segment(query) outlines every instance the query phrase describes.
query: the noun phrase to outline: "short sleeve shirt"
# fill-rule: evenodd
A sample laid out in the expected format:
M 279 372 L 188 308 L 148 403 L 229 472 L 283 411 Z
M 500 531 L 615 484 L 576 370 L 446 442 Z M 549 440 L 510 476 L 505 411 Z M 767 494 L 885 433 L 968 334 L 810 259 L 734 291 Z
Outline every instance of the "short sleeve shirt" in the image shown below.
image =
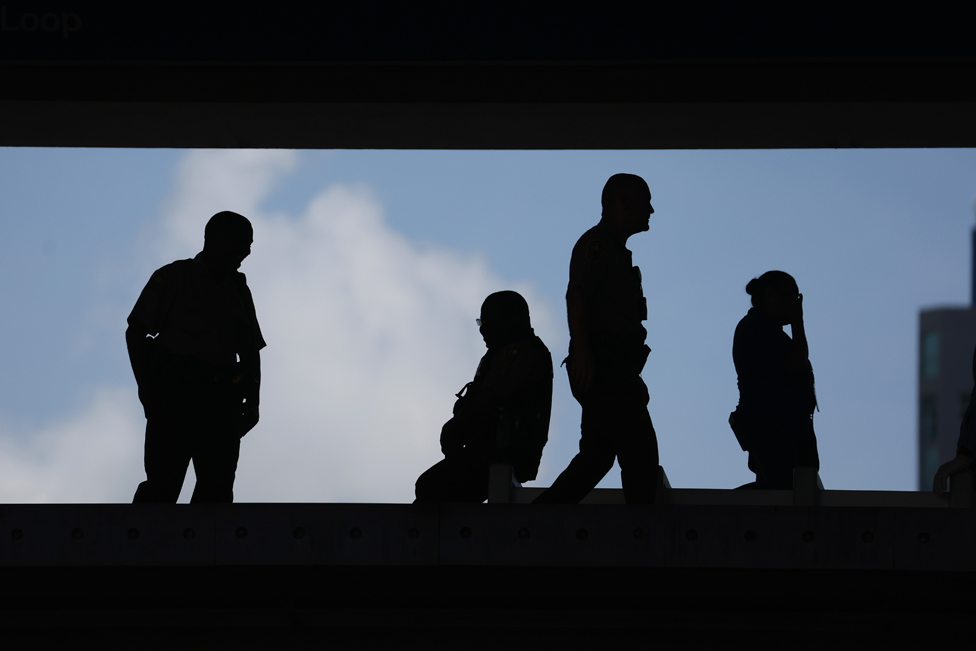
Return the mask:
M 594 335 L 607 334 L 641 343 L 646 339 L 646 330 L 641 323 L 647 319 L 647 307 L 642 288 L 640 269 L 633 265 L 631 252 L 614 235 L 608 226 L 601 223 L 587 231 L 576 243 L 571 256 L 568 290 L 576 289 L 583 294 L 588 311 L 586 321 Z
M 199 255 L 192 259 L 176 261 L 157 270 L 151 277 L 128 318 L 129 326 L 140 327 L 150 334 L 156 336 L 158 342 L 174 354 L 195 357 L 216 365 L 226 365 L 235 362 L 241 352 L 258 351 L 266 346 L 257 319 L 252 296 L 243 274 L 235 271 L 222 277 L 213 275 Z

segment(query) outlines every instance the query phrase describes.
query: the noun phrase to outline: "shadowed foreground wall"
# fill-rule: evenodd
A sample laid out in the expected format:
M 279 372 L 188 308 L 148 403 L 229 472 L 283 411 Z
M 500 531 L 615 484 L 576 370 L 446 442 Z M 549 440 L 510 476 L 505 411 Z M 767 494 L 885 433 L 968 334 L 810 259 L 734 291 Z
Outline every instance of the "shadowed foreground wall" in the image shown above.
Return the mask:
M 621 640 L 658 634 L 687 635 L 691 647 L 770 634 L 785 635 L 792 646 L 929 639 L 933 631 L 953 631 L 968 616 L 976 525 L 972 509 L 914 508 L 674 506 L 670 507 L 481 505 L 471 506 L 241 504 L 232 506 L 16 505 L 0 507 L 0 568 L 5 582 L 0 618 L 8 638 L 36 637 L 35 627 L 43 626 L 47 637 L 89 641 L 126 637 L 116 627 L 138 627 L 160 642 L 182 638 L 188 627 L 202 628 L 189 643 L 222 639 L 243 646 L 303 639 L 335 643 L 341 648 L 384 642 L 413 647 L 494 646 L 513 639 L 565 645 L 577 640 Z

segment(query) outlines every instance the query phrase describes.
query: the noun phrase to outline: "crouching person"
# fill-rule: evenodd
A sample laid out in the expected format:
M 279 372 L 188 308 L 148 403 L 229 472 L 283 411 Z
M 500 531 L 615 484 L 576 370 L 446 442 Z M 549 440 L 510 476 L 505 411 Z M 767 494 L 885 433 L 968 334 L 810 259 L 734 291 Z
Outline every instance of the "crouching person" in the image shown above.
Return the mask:
M 521 295 L 512 291 L 502 291 L 489 295 L 482 305 L 481 316 L 477 321 L 488 350 L 480 362 L 473 380 L 462 389 L 454 406 L 454 415 L 442 428 L 440 442 L 445 458 L 423 473 L 416 482 L 416 502 L 480 503 L 488 499 L 489 465 L 496 463 L 512 464 L 517 481 L 523 482 L 535 479 L 544 446 L 547 442 L 551 408 L 553 372 L 550 351 L 531 329 L 528 305 Z

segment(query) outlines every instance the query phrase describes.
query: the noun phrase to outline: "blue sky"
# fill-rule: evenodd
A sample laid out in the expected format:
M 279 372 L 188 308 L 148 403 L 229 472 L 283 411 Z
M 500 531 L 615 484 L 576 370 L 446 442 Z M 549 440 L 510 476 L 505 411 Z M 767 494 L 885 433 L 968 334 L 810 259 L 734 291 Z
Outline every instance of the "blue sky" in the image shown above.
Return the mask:
M 300 389 L 283 384 L 299 368 L 280 361 L 282 396 L 296 396 L 318 381 L 307 400 L 320 405 L 302 421 L 277 422 L 266 401 L 263 424 L 245 440 L 238 493 L 248 499 L 409 501 L 412 478 L 436 460 L 437 425 L 449 416 L 451 393 L 471 378 L 480 353 L 473 319 L 484 292 L 511 286 L 526 291 L 557 364 L 567 345 L 563 302 L 569 253 L 576 238 L 599 219 L 599 193 L 608 175 L 624 170 L 648 180 L 656 209 L 649 232 L 630 239 L 649 303 L 648 342 L 653 350 L 643 374 L 651 392 L 650 412 L 658 431 L 662 462 L 674 486 L 732 487 L 752 479 L 725 419 L 737 400 L 731 353 L 732 331 L 749 306 L 743 287 L 750 278 L 775 267 L 794 274 L 805 297 L 806 322 L 821 409 L 815 420 L 827 488 L 915 489 L 917 311 L 923 306 L 968 303 L 976 160 L 975 150 L 895 150 L 536 152 L 344 151 L 263 152 L 249 158 L 230 152 L 0 148 L 0 185 L 5 201 L 0 226 L 0 334 L 7 348 L 0 374 L 0 454 L 16 469 L 16 486 L 0 483 L 0 500 L 126 501 L 138 478 L 141 431 L 123 339 L 125 316 L 152 270 L 177 256 L 193 256 L 202 241 L 202 223 L 219 208 L 237 208 L 268 226 L 256 229 L 255 253 L 244 265 L 255 293 L 260 319 L 281 317 L 277 341 L 269 338 L 268 358 L 295 345 L 295 359 L 324 332 L 335 347 Z M 419 409 L 411 436 L 371 441 L 343 436 L 356 426 L 356 409 L 341 421 L 330 420 L 343 403 L 384 401 L 384 396 L 343 395 L 334 378 L 343 372 L 339 359 L 363 372 L 363 387 L 391 382 L 392 370 L 431 379 L 425 389 L 389 383 L 387 393 L 405 391 L 399 413 Z M 52 493 L 25 488 L 61 474 L 58 447 L 84 446 L 85 415 L 115 410 L 126 454 L 118 463 L 136 467 L 108 482 L 109 467 Z M 312 430 L 322 458 L 347 458 L 372 483 L 287 483 L 291 460 L 260 469 L 258 447 L 293 443 L 296 455 L 313 443 L 300 438 Z M 553 427 L 538 484 L 548 485 L 576 451 L 579 413 L 558 370 Z M 340 325 L 330 307 L 342 299 L 348 323 L 385 324 L 358 344 L 362 328 Z M 348 214 L 312 238 L 300 229 Z M 411 357 L 411 341 L 430 341 L 424 357 Z M 370 251 L 384 251 L 384 259 L 367 263 Z M 616 468 L 603 485 L 620 485 Z M 386 425 L 363 418 L 375 430 Z

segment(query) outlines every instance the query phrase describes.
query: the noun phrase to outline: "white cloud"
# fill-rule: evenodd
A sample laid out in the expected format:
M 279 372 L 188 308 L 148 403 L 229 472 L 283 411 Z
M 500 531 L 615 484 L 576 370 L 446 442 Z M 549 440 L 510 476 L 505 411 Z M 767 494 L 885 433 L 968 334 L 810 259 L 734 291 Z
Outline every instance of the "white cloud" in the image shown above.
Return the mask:
M 473 321 L 486 294 L 507 287 L 480 257 L 463 257 L 446 250 L 419 247 L 384 224 L 381 207 L 366 187 L 331 186 L 314 198 L 302 216 L 248 214 L 255 226 L 254 254 L 243 266 L 252 288 L 268 347 L 263 354 L 264 378 L 261 425 L 244 440 L 236 493 L 240 500 L 409 501 L 417 474 L 441 458 L 438 441 L 440 425 L 449 417 L 454 393 L 471 378 L 484 347 Z M 200 152 L 194 164 L 207 157 L 210 168 L 242 165 L 236 156 L 246 156 L 248 166 L 280 169 L 279 152 L 268 152 L 265 159 L 252 153 Z M 535 316 L 545 330 L 549 323 L 546 310 L 539 306 Z M 214 207 L 198 211 L 197 232 Z M 248 170 L 241 179 L 262 175 Z
M 28 437 L 15 435 L 7 427 L 0 434 L 0 499 L 5 502 L 82 502 L 129 501 L 139 481 L 144 478 L 141 468 L 144 421 L 141 407 L 132 390 L 103 388 L 97 390 L 89 406 L 83 412 L 44 429 Z
M 484 347 L 473 321 L 486 294 L 509 287 L 491 271 L 483 258 L 416 244 L 387 227 L 382 208 L 366 186 L 332 185 L 313 198 L 302 215 L 264 214 L 259 204 L 278 180 L 299 163 L 297 153 L 284 151 L 198 151 L 187 154 L 178 167 L 174 190 L 165 205 L 156 250 L 159 264 L 194 255 L 201 246 L 204 223 L 217 210 L 235 210 L 251 218 L 255 231 L 253 253 L 241 268 L 247 274 L 268 348 L 263 353 L 262 423 L 244 439 L 235 491 L 238 501 L 412 501 L 415 477 L 440 458 L 438 439 L 441 424 L 449 417 L 454 393 L 471 378 Z M 86 412 L 33 438 L 29 450 L 4 444 L 0 499 L 7 501 L 128 501 L 142 476 L 141 451 L 143 424 L 133 388 L 100 391 Z M 532 307 L 534 323 L 546 341 L 556 341 L 548 308 L 525 285 L 513 287 L 524 294 Z M 180 501 L 192 492 L 192 470 Z

